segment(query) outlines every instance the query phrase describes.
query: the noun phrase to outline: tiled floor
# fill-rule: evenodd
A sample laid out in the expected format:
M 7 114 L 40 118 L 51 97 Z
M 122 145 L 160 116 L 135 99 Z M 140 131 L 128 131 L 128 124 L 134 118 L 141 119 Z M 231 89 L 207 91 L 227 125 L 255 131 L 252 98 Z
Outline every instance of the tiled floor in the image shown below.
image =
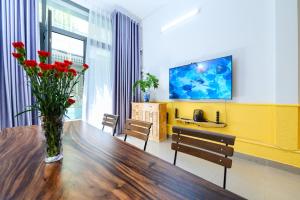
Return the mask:
M 256 200 L 293 200 L 300 199 L 300 174 L 290 172 L 269 166 L 267 163 L 263 164 L 234 156 L 233 159 L 233 164 L 232 168 L 228 170 L 227 183 L 227 189 L 246 198 Z M 177 165 L 178 166 L 194 174 L 221 186 L 223 179 L 223 169 L 222 167 L 206 161 L 187 155 L 178 152 Z M 174 154 L 170 147 L 171 143 L 170 138 L 167 141 L 159 143 L 149 141 L 146 151 L 158 157 L 171 163 L 173 162 Z M 143 141 L 134 138 L 128 137 L 127 141 L 132 144 L 140 148 L 143 148 Z

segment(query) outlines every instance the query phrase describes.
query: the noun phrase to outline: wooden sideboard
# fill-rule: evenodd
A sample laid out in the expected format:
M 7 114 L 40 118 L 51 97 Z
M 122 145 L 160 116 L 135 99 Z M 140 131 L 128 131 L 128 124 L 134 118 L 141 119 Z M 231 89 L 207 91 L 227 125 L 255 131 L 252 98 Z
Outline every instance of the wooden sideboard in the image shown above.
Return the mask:
M 165 103 L 139 103 L 133 102 L 132 105 L 132 117 L 133 119 L 145 121 L 153 123 L 149 136 L 149 140 L 155 141 L 158 142 L 165 140 L 167 136 L 167 121 L 166 117 L 167 109 L 167 104 Z

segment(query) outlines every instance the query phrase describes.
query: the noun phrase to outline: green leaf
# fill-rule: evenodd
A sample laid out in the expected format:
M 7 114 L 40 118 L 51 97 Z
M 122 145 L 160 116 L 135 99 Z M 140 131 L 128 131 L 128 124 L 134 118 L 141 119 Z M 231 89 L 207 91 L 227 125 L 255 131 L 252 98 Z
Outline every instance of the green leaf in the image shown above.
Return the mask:
M 141 80 L 136 81 L 133 86 L 133 93 L 139 85 L 139 88 L 140 86 L 141 91 L 145 92 L 149 89 L 154 88 L 154 89 L 158 88 L 159 84 L 159 80 L 156 76 L 149 73 L 147 73 L 146 76 L 146 78 Z

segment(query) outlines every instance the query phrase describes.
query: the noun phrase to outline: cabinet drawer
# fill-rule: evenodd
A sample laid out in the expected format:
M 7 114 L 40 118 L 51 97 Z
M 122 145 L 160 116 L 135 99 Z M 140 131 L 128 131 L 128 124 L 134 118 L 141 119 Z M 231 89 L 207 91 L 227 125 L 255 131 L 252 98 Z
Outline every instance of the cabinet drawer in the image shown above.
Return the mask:
M 140 110 L 140 107 L 142 107 L 138 104 L 133 103 L 132 105 L 132 109 L 135 110 Z
M 151 111 L 157 111 L 159 109 L 159 105 L 155 104 L 144 104 L 141 108 L 141 109 Z
M 166 114 L 166 104 L 154 103 L 132 103 L 132 117 L 139 120 L 151 122 L 152 123 L 152 127 L 150 131 L 149 137 L 149 141 L 150 140 L 158 142 L 166 139 L 166 120 L 165 122 Z

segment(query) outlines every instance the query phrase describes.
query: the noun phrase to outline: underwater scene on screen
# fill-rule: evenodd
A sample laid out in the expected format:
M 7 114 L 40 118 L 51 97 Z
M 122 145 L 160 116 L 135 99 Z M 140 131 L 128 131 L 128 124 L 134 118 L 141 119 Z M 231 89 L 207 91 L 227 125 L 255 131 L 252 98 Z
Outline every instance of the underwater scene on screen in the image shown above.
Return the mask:
M 169 73 L 169 98 L 172 99 L 223 99 L 227 100 L 232 98 L 232 56 L 223 57 L 215 59 L 201 62 L 193 63 L 186 65 L 173 68 L 170 68 Z

